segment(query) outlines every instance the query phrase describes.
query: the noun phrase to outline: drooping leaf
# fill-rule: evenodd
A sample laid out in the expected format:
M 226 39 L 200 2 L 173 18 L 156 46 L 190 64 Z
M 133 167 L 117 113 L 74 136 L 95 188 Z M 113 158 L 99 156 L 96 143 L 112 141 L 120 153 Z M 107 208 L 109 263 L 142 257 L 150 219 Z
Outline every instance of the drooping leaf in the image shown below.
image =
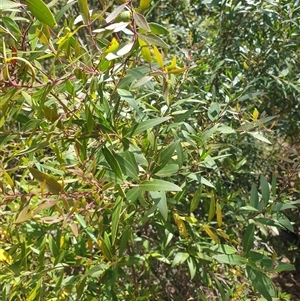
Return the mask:
M 53 178 L 49 176 L 49 175 L 38 170 L 30 167 L 29 169 L 31 173 L 35 179 L 42 183 L 45 182 L 46 187 L 48 190 L 50 192 L 57 195 L 61 193 L 63 191 L 63 187 Z
M 255 290 L 262 294 L 264 298 L 268 301 L 273 301 L 272 297 L 276 297 L 276 292 L 273 284 L 271 280 L 263 273 L 262 272 L 252 268 L 252 267 L 248 265 L 247 264 L 246 269 L 248 276 L 252 283 Z

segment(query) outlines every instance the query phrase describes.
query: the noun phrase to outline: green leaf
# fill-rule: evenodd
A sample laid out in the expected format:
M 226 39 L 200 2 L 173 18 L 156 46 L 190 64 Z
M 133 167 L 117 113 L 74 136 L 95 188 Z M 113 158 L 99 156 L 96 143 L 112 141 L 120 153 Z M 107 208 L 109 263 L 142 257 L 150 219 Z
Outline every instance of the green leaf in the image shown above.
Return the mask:
M 217 244 L 214 250 L 217 252 L 222 253 L 223 253 L 227 255 L 231 255 L 236 253 L 238 251 L 233 247 L 228 245 L 222 244 L 218 245 Z
M 288 218 L 282 213 L 278 213 L 277 216 L 277 220 L 280 225 L 284 227 L 290 231 L 294 233 L 294 231 L 295 231 L 293 226 Z
M 193 213 L 198 207 L 199 203 L 201 199 L 202 191 L 202 184 L 200 184 L 197 188 L 195 192 L 191 202 L 190 205 L 190 213 Z
M 148 23 L 143 15 L 139 13 L 134 11 L 133 14 L 133 18 L 136 23 L 139 27 L 147 32 L 150 32 L 150 28 L 148 24 Z
M 255 185 L 256 184 L 252 184 L 251 190 L 250 201 L 250 206 L 256 209 L 258 209 L 258 203 L 259 199 L 257 189 Z
M 120 219 L 120 215 L 123 203 L 123 198 L 120 196 L 119 195 L 115 201 L 115 203 L 112 215 L 112 219 L 111 234 L 111 241 L 112 245 L 114 245 L 117 233 L 119 223 Z
M 119 247 L 119 257 L 122 258 L 127 247 L 129 242 L 130 242 L 132 235 L 132 229 L 133 228 L 129 227 L 124 231 L 123 231 L 120 244 Z
M 10 10 L 15 8 L 18 7 L 22 6 L 24 5 L 20 3 L 7 0 L 1 0 L 0 3 L 0 11 Z
M 167 165 L 160 169 L 159 170 L 158 172 L 155 172 L 155 175 L 159 177 L 169 177 L 178 173 L 179 168 L 178 164 L 167 164 Z
M 248 134 L 249 134 L 254 137 L 254 138 L 269 144 L 272 144 L 269 140 L 260 134 L 256 132 L 248 132 Z
M 52 28 L 56 25 L 56 22 L 54 17 L 47 5 L 41 0 L 25 0 L 27 7 L 36 18 L 41 22 L 47 25 Z
M 22 34 L 17 23 L 12 19 L 4 16 L 1 16 L 1 20 L 6 27 L 10 30 L 9 31 L 18 35 L 20 35 Z M 0 3 L 0 7 L 2 2 L 2 0 Z
M 92 231 L 88 228 L 86 223 L 82 215 L 78 214 L 75 214 L 75 216 L 77 220 L 82 227 L 83 229 L 96 244 L 98 244 L 97 238 L 96 237 Z
M 246 268 L 247 273 L 249 278 L 250 279 L 255 290 L 257 290 L 263 297 L 267 299 L 267 301 L 272 301 L 272 297 L 276 297 L 276 292 L 274 286 L 272 282 L 266 275 L 261 272 L 257 270 L 252 268 L 251 266 L 247 265 Z
M 164 191 L 150 191 L 150 194 L 155 204 L 165 221 L 167 221 L 168 217 L 168 208 L 167 204 L 166 195 Z
M 255 225 L 253 224 L 249 224 L 247 227 L 243 237 L 243 249 L 246 255 L 247 255 L 253 246 L 254 240 L 254 235 Z
M 175 265 L 180 265 L 186 261 L 189 257 L 190 256 L 189 253 L 183 252 L 177 252 L 175 256 L 172 263 L 172 267 L 177 266 Z
M 208 111 L 208 116 L 211 121 L 216 121 L 219 117 L 220 109 L 220 105 L 217 103 L 213 103 L 209 106 Z
M 125 133 L 125 137 L 131 137 L 152 128 L 157 125 L 162 123 L 170 119 L 172 117 L 157 117 L 137 124 L 130 128 L 126 134 Z
M 155 45 L 164 48 L 169 48 L 169 47 L 162 39 L 155 35 L 151 33 L 147 33 L 149 34 L 139 34 L 139 37 L 150 45 Z
M 140 183 L 138 187 L 143 190 L 146 191 L 181 191 L 181 188 L 178 186 L 174 184 L 163 180 L 154 179 L 152 180 L 147 180 Z
M 112 171 L 117 175 L 118 179 L 119 177 L 122 181 L 123 179 L 122 171 L 119 164 L 114 155 L 110 150 L 103 146 L 102 151 L 108 164 L 111 167 Z
M 262 197 L 262 199 L 263 200 L 265 207 L 268 203 L 270 198 L 270 191 L 269 184 L 266 178 L 262 175 L 260 177 L 260 185 Z
M 191 279 L 192 280 L 196 274 L 197 270 L 197 265 L 195 261 L 192 257 L 188 257 L 187 261 L 190 275 Z
M 90 23 L 90 16 L 89 11 L 88 4 L 87 0 L 77 0 L 78 4 L 79 10 L 83 20 L 84 24 L 87 25 Z
M 165 148 L 161 150 L 159 155 L 158 162 L 158 166 L 155 168 L 154 173 L 158 172 L 160 170 L 167 164 L 168 164 L 172 157 L 174 152 L 175 152 L 178 142 L 173 142 L 175 143 L 172 143 Z
M 139 172 L 137 163 L 132 161 L 130 162 L 128 161 L 124 158 L 116 154 L 114 154 L 114 155 L 120 166 L 124 175 L 126 175 L 131 178 L 135 180 L 138 180 L 138 176 Z
M 44 173 L 38 170 L 33 168 L 29 168 L 30 171 L 34 178 L 40 182 L 45 182 L 46 186 L 47 189 L 52 193 L 57 195 L 61 193 L 63 190 L 62 186 L 54 179 L 47 174 Z
M 157 35 L 168 35 L 169 33 L 169 32 L 166 28 L 159 24 L 155 23 L 149 23 L 150 30 L 152 34 Z
M 285 263 L 283 262 L 279 262 L 277 267 L 273 269 L 270 271 L 268 272 L 273 273 L 280 273 L 286 271 L 295 271 L 295 266 L 292 264 Z
M 126 199 L 131 202 L 133 203 L 142 195 L 143 191 L 138 187 L 134 187 L 130 189 L 126 192 Z
M 213 258 L 217 260 L 218 262 L 233 265 L 242 265 L 246 263 L 247 261 L 246 259 L 238 255 L 232 254 L 233 255 L 219 254 L 218 255 L 214 255 Z

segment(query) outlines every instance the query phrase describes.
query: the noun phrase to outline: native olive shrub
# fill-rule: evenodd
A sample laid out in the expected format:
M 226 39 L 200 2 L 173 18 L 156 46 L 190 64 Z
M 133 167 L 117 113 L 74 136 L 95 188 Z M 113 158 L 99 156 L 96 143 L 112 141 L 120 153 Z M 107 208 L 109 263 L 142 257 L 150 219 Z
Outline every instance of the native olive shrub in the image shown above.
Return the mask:
M 290 200 L 276 180 L 276 176 L 263 175 L 264 168 L 256 169 L 255 161 L 273 150 L 272 116 L 233 100 L 248 94 L 252 84 L 237 75 L 244 70 L 238 63 L 234 71 L 220 55 L 209 57 L 209 45 L 199 46 L 199 53 L 206 52 L 202 58 L 193 53 L 197 47 L 195 40 L 186 43 L 183 51 L 179 50 L 171 27 L 154 16 L 158 5 L 147 0 L 121 3 L 109 2 L 93 3 L 93 7 L 84 0 L 68 2 L 61 6 L 52 1 L 48 6 L 41 0 L 29 0 L 25 4 L 4 0 L 0 3 L 1 19 L 1 86 L 0 145 L 1 156 L 0 207 L 1 213 L 0 284 L 2 300 L 123 300 L 249 300 L 261 295 L 268 301 L 276 297 L 276 290 L 269 277 L 273 273 L 293 269 L 292 265 L 278 261 L 276 253 L 264 243 L 264 235 L 271 229 L 282 228 L 292 230 L 292 225 L 282 211 L 293 207 L 299 202 Z M 208 35 L 218 33 L 216 23 L 207 18 L 200 31 Z M 244 152 L 245 145 L 254 149 L 253 166 Z M 69 13 L 77 5 L 79 15 Z M 210 8 L 205 6 L 202 11 L 212 13 Z M 260 176 L 253 181 L 252 172 Z

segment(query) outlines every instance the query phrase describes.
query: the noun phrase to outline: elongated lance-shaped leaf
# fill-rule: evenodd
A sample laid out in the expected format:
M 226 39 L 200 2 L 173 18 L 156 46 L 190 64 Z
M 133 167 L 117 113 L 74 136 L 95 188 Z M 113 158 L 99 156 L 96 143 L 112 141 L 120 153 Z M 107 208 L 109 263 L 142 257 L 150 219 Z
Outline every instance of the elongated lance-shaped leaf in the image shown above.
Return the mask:
M 41 0 L 26 0 L 25 2 L 30 12 L 41 22 L 51 27 L 52 29 L 56 24 L 56 22 L 54 17 L 47 5 Z
M 119 224 L 121 211 L 123 202 L 123 198 L 120 196 L 118 196 L 115 202 L 115 203 L 112 215 L 112 221 L 111 238 L 111 242 L 113 246 L 117 235 L 118 226 Z
M 102 151 L 106 160 L 108 164 L 111 168 L 114 173 L 122 180 L 123 178 L 122 171 L 118 162 L 112 152 L 105 147 L 103 147 Z
M 63 191 L 63 189 L 61 185 L 53 178 L 49 176 L 49 175 L 38 170 L 33 168 L 29 168 L 30 171 L 34 178 L 38 181 L 42 183 L 45 183 L 46 187 L 48 190 L 50 192 L 56 195 L 57 195 Z
M 88 4 L 87 0 L 78 0 L 78 4 L 80 13 L 82 17 L 84 24 L 87 25 L 90 23 L 90 16 L 89 11 Z
M 253 224 L 249 224 L 246 229 L 245 234 L 244 232 L 243 243 L 243 248 L 245 253 L 248 254 L 252 247 L 253 247 L 254 239 L 254 235 L 255 225 Z
M 175 184 L 162 180 L 154 179 L 152 180 L 146 180 L 139 184 L 139 188 L 145 191 L 181 191 L 181 188 Z
M 150 194 L 152 198 L 155 203 L 155 205 L 158 209 L 164 219 L 167 220 L 168 218 L 168 208 L 167 204 L 166 193 L 163 191 L 151 191 Z
M 125 136 L 126 137 L 131 137 L 138 134 L 143 132 L 147 130 L 170 119 L 172 117 L 159 117 L 149 120 L 147 120 L 136 125 L 130 128 Z

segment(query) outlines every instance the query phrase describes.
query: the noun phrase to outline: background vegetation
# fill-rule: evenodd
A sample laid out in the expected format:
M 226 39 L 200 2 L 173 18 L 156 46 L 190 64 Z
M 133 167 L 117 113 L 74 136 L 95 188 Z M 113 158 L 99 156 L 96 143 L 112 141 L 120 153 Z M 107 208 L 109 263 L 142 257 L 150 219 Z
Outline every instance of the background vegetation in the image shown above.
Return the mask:
M 286 262 L 276 240 L 277 234 L 289 234 L 284 243 L 297 251 L 298 227 L 295 217 L 299 212 L 299 64 L 299 3 L 288 1 L 128 1 L 53 1 L 46 4 L 41 0 L 27 0 L 23 3 L 1 0 L 0 5 L 1 23 L 0 72 L 0 212 L 1 239 L 0 244 L 0 298 L 7 300 L 291 300 L 290 294 L 278 291 L 272 280 L 277 273 L 293 271 L 297 253 Z

